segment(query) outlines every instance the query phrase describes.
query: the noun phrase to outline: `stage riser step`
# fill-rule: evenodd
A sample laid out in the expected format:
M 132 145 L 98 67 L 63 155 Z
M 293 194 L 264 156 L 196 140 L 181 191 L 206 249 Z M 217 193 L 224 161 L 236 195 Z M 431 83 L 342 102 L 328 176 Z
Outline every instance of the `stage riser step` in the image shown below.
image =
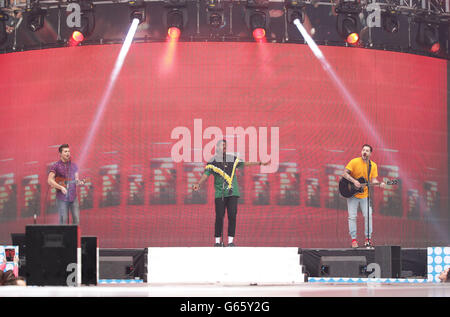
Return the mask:
M 297 248 L 231 247 L 188 247 L 180 248 L 176 247 L 156 248 L 149 247 L 148 252 L 148 283 L 229 283 L 252 284 L 287 284 L 304 282 L 304 277 Z

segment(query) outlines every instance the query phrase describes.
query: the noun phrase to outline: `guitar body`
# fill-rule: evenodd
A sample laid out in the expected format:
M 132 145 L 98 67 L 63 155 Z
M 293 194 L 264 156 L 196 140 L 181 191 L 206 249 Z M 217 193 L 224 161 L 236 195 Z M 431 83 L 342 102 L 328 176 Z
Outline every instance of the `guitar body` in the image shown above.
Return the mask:
M 62 186 L 66 187 L 67 183 L 67 179 L 63 177 L 55 177 L 55 179 L 56 183 L 57 183 Z
M 62 186 L 67 187 L 68 184 L 72 183 L 76 183 L 76 180 L 72 180 L 68 181 L 66 178 L 62 177 L 55 177 L 55 182 Z M 89 178 L 83 178 L 85 179 L 81 180 L 83 183 L 89 181 Z
M 357 188 L 353 183 L 342 177 L 340 181 L 339 182 L 339 191 L 341 195 L 345 198 L 350 198 L 354 196 L 354 195 L 358 193 L 362 193 L 364 190 L 365 186 L 361 186 L 360 188 Z M 357 180 L 362 184 L 364 184 L 368 182 L 362 177 Z

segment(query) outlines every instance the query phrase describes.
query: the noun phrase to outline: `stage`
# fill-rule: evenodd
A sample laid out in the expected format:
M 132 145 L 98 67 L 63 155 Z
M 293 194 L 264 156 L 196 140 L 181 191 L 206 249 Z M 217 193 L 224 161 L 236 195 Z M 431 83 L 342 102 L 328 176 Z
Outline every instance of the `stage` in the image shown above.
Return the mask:
M 450 284 L 427 283 L 423 284 L 396 284 L 374 283 L 355 284 L 349 283 L 306 283 L 287 285 L 258 285 L 214 284 L 143 284 L 109 284 L 94 286 L 66 287 L 47 286 L 43 287 L 31 286 L 24 287 L 6 286 L 0 288 L 0 297 L 120 297 L 218 297 L 234 298 L 241 297 L 256 297 L 260 298 L 277 297 L 396 297 L 450 297 Z

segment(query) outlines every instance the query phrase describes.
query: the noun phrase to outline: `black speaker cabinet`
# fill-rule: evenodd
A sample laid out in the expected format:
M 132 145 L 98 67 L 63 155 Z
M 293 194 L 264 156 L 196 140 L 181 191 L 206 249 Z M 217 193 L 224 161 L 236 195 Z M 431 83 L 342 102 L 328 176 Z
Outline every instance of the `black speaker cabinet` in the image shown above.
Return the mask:
M 80 284 L 81 280 L 81 251 L 79 229 L 77 225 L 26 225 L 26 257 L 27 261 L 26 270 L 26 279 L 27 285 L 50 286 L 76 286 Z
M 322 256 L 320 262 L 319 273 L 320 277 L 366 277 L 366 271 L 367 261 L 365 256 Z
M 401 246 L 375 246 L 375 262 L 379 265 L 381 270 L 380 274 L 381 274 L 380 278 L 400 278 L 402 270 L 401 261 Z
M 81 283 L 84 285 L 97 285 L 98 281 L 99 264 L 98 241 L 97 237 L 90 236 L 81 237 L 81 254 L 82 252 L 81 260 L 82 266 Z

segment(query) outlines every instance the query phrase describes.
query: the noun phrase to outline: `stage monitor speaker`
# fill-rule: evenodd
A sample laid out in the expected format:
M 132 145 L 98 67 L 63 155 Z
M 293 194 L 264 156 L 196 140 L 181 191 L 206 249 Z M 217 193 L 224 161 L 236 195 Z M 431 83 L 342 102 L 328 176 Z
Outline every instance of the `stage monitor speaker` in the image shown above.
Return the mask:
M 367 260 L 365 256 L 321 256 L 319 267 L 319 273 L 320 277 L 367 277 L 366 272 Z
M 375 262 L 380 266 L 381 274 L 380 278 L 400 278 L 402 270 L 401 261 L 401 246 L 375 246 Z
M 81 238 L 81 251 L 82 255 L 81 260 L 82 265 L 81 282 L 84 285 L 98 285 L 99 260 L 98 245 L 98 241 L 97 237 L 91 236 L 86 236 Z
M 26 269 L 26 279 L 27 285 L 48 286 L 76 286 L 80 284 L 81 280 L 81 253 L 79 229 L 77 225 L 26 225 L 27 264 Z
M 18 246 L 19 250 L 19 268 L 18 272 L 19 276 L 24 277 L 25 277 L 26 273 L 26 237 L 25 233 L 11 233 L 11 237 L 12 245 L 17 246 Z

